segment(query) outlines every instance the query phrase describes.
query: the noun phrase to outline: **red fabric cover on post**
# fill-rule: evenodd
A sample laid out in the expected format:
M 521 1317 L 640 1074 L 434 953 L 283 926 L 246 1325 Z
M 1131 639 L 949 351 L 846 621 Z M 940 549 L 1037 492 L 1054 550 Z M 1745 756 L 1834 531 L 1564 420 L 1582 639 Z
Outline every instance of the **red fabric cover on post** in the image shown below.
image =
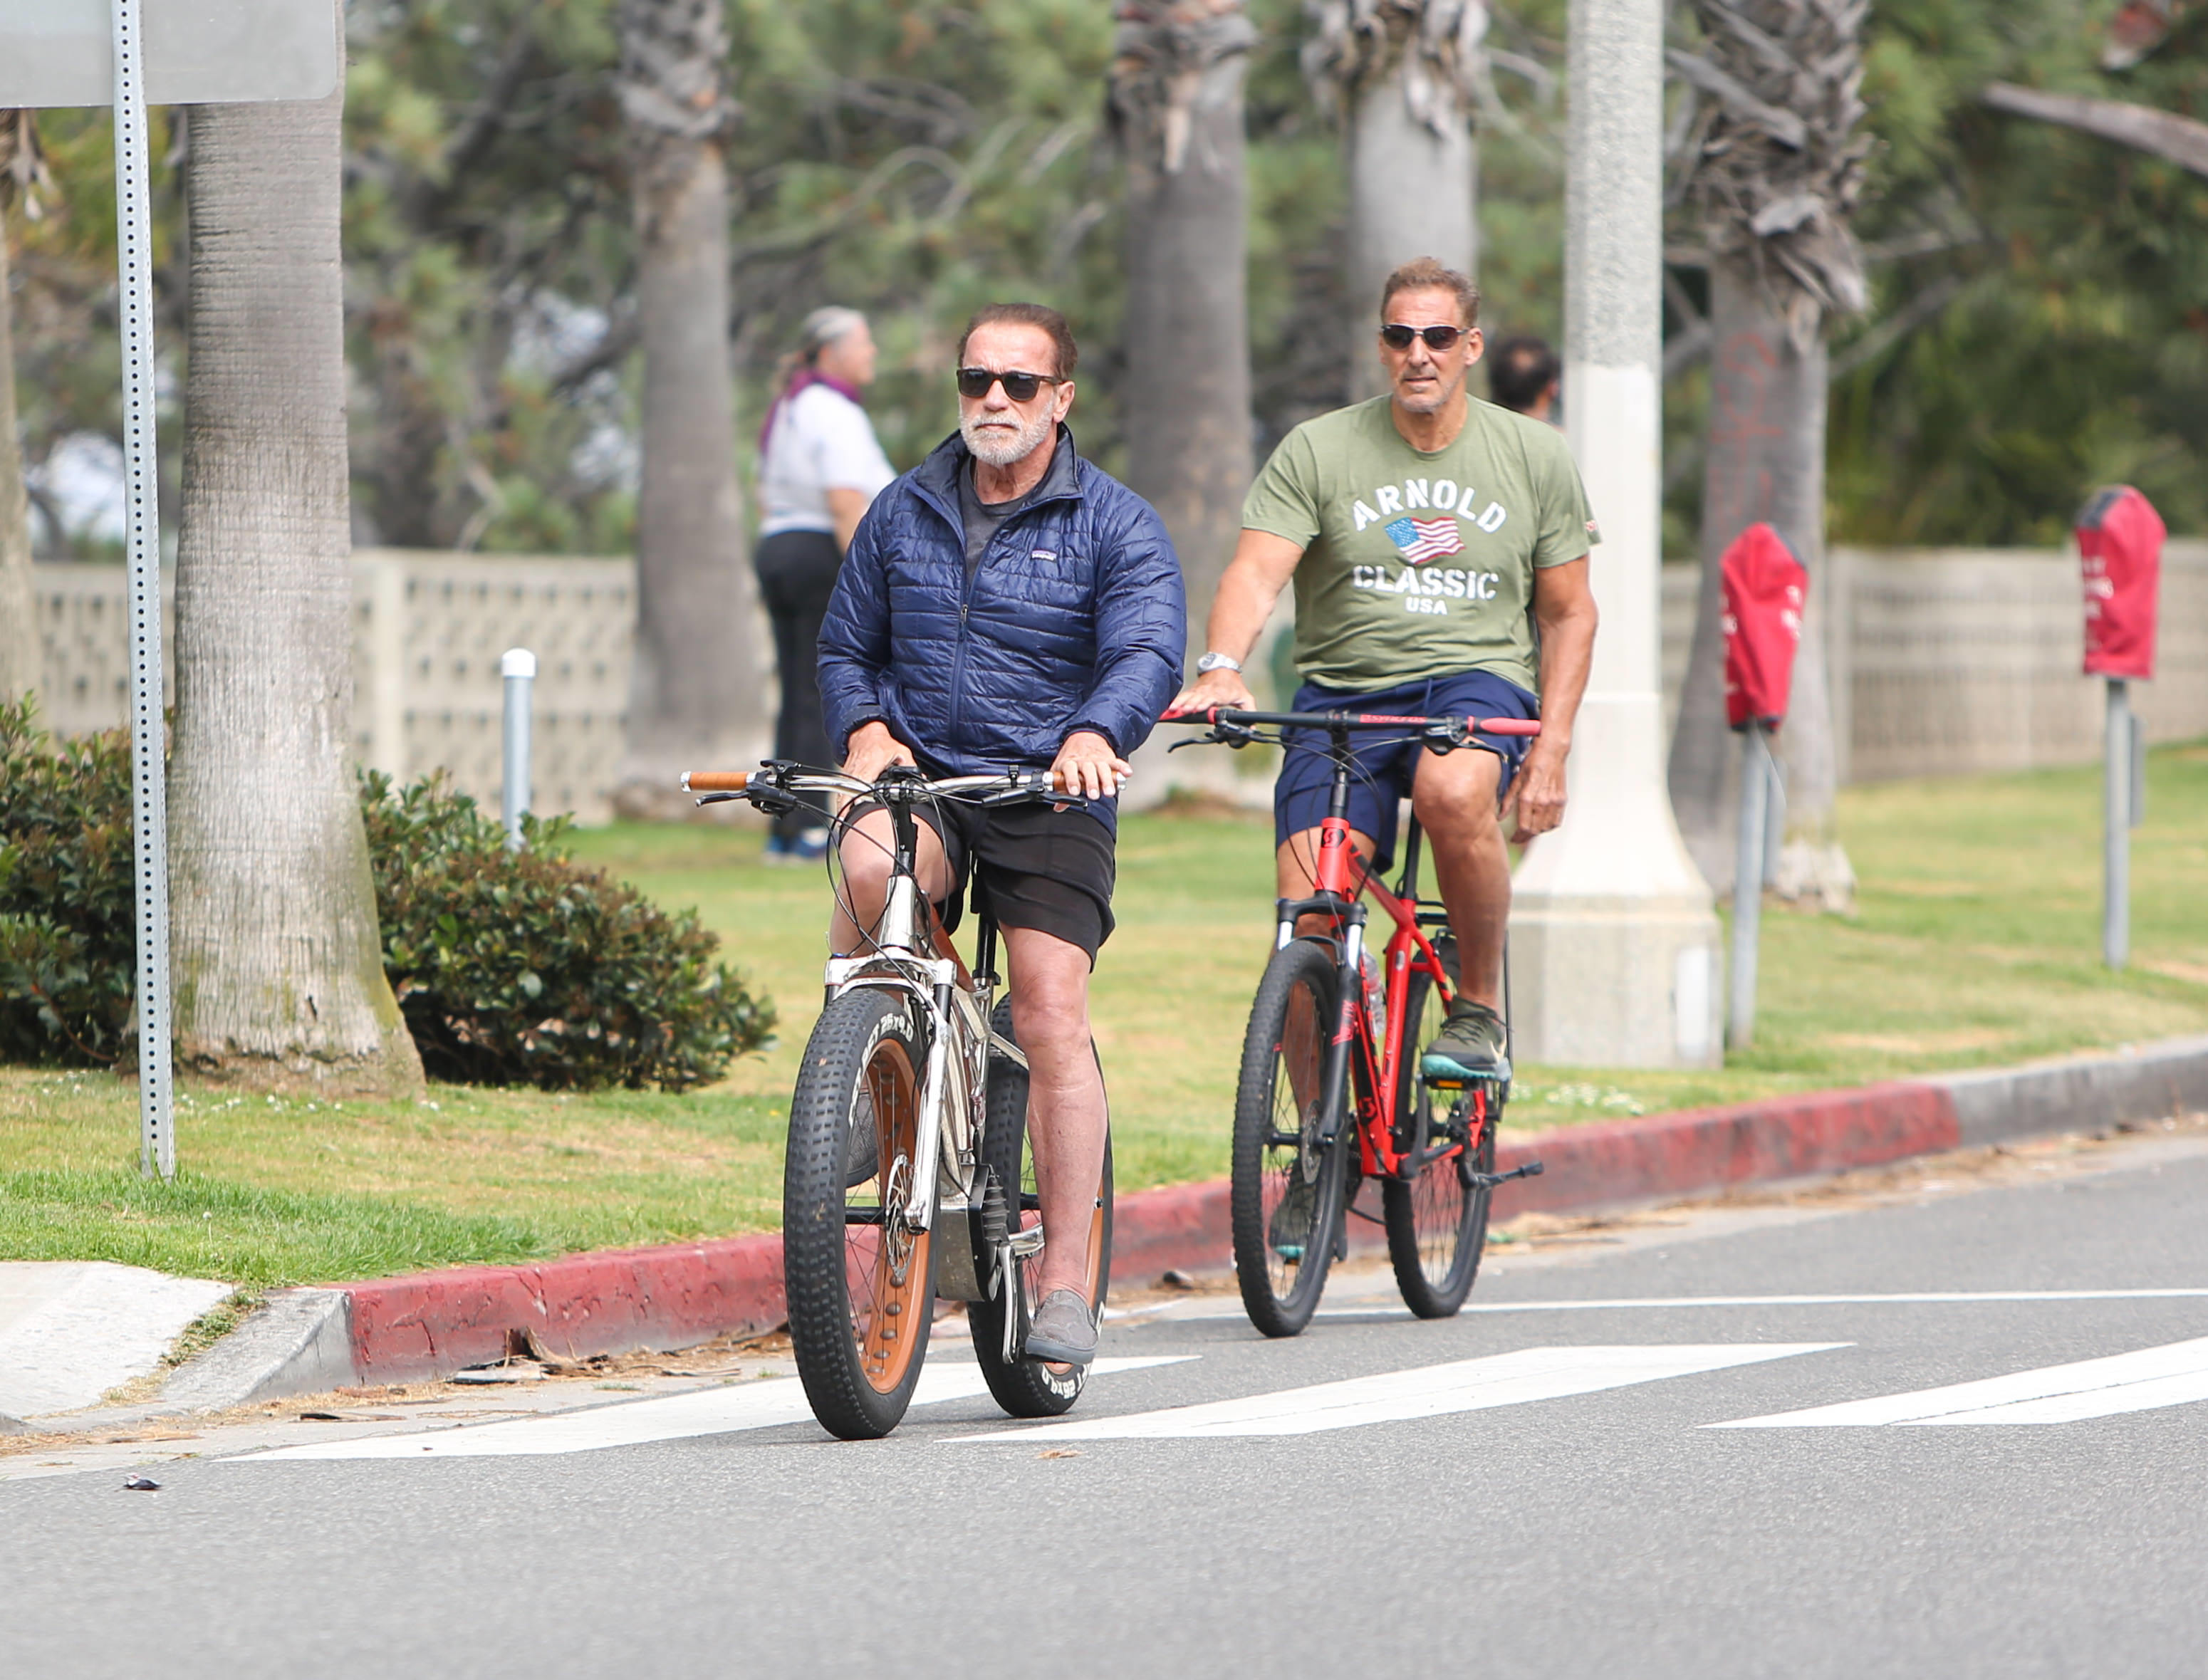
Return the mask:
M 1744 729 L 1751 717 L 1775 730 L 1783 721 L 1790 700 L 1791 670 L 1802 633 L 1808 573 L 1771 525 L 1759 522 L 1745 529 L 1725 552 L 1721 565 L 1724 604 L 1722 623 L 1725 648 L 1725 698 L 1729 723 L 1735 730 Z
M 2085 621 L 2085 675 L 2150 680 L 2153 674 L 2161 554 L 2166 534 L 2164 524 L 2145 497 L 2133 487 L 2121 486 L 2097 492 L 2079 515 L 2076 530 L 2083 570 Z

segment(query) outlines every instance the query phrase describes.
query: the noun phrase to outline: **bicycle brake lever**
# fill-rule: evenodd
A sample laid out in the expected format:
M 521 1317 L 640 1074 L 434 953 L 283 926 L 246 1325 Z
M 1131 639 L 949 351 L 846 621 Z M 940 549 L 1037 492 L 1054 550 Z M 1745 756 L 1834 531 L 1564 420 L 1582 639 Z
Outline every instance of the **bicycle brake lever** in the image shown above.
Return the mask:
M 1253 743 L 1256 738 L 1254 732 L 1249 726 L 1215 722 L 1209 731 L 1174 743 L 1167 749 L 1169 753 L 1187 747 L 1203 744 L 1225 744 L 1236 750 Z

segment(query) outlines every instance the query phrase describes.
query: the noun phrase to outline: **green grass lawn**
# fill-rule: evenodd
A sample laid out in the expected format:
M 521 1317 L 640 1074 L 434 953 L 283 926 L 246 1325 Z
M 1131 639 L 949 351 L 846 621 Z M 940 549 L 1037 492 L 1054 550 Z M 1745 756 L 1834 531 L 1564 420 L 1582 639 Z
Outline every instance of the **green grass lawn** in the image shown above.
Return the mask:
M 149 1186 L 136 1179 L 135 1097 L 105 1075 L 0 1069 L 0 1257 L 102 1257 L 266 1285 L 771 1228 L 779 1198 L 780 1123 L 805 1036 L 819 1009 L 826 885 L 819 871 L 765 867 L 756 831 L 701 825 L 586 831 L 577 849 L 671 906 L 693 905 L 781 1012 L 781 1040 L 706 1092 L 573 1096 L 435 1087 L 418 1103 L 333 1105 L 194 1090 L 179 1113 L 179 1181 Z M 2091 769 L 1852 789 L 1842 795 L 1842 830 L 1862 882 L 1858 915 L 1845 920 L 1773 909 L 1765 917 L 1758 1047 L 1719 1072 L 1654 1074 L 1613 1069 L 1521 1068 L 1512 1123 L 1545 1126 L 2208 1031 L 2208 745 L 2152 754 L 2147 825 L 2134 837 L 2134 966 L 2120 976 L 2099 966 L 2099 772 Z M 1121 1189 L 1221 1175 L 1243 1014 L 1269 946 L 1269 824 L 1256 818 L 1160 814 L 1126 820 L 1120 850 L 1119 928 L 1097 970 L 1095 1014 L 1113 1100 Z

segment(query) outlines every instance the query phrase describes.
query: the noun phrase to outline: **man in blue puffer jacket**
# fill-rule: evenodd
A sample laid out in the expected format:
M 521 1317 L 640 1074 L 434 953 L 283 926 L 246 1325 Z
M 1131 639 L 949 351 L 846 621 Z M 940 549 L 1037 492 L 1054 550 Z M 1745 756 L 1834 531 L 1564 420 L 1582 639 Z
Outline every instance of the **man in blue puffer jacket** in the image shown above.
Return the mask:
M 1096 1346 L 1085 1239 L 1101 1177 L 1107 1120 L 1086 1015 L 1089 972 L 1111 927 L 1116 795 L 1138 746 L 1177 687 L 1185 640 L 1185 602 L 1178 561 L 1160 518 L 1149 504 L 1077 455 L 1064 420 L 1074 400 L 1075 342 L 1063 315 L 1036 304 L 988 306 L 973 318 L 957 347 L 960 430 L 873 501 L 851 542 L 819 640 L 819 685 L 830 734 L 850 775 L 871 782 L 891 763 L 917 763 L 934 775 L 1052 766 L 1088 806 L 922 810 L 919 879 L 953 922 L 963 881 L 976 874 L 1005 937 L 1016 1034 L 1030 1062 L 1031 1139 L 1045 1233 L 1081 1233 L 1081 1243 L 1047 1238 L 1029 1353 L 1055 1364 L 1088 1364 Z M 840 849 L 853 910 L 871 926 L 885 898 L 890 825 L 879 809 L 851 824 Z M 866 934 L 839 908 L 831 940 L 839 954 L 860 950 Z

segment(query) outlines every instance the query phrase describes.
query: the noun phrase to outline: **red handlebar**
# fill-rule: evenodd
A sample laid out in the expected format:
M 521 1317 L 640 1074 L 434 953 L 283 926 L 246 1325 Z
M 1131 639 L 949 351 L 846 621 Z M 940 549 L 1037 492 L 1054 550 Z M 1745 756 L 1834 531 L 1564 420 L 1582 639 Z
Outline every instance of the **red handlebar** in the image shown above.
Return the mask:
M 1355 713 L 1318 713 L 1260 711 L 1215 707 L 1199 711 L 1166 711 L 1161 722 L 1226 723 L 1293 727 L 1331 728 L 1338 725 L 1358 729 L 1451 727 L 1462 724 L 1473 733 L 1501 736 L 1536 737 L 1542 732 L 1539 720 L 1517 718 L 1438 717 Z

